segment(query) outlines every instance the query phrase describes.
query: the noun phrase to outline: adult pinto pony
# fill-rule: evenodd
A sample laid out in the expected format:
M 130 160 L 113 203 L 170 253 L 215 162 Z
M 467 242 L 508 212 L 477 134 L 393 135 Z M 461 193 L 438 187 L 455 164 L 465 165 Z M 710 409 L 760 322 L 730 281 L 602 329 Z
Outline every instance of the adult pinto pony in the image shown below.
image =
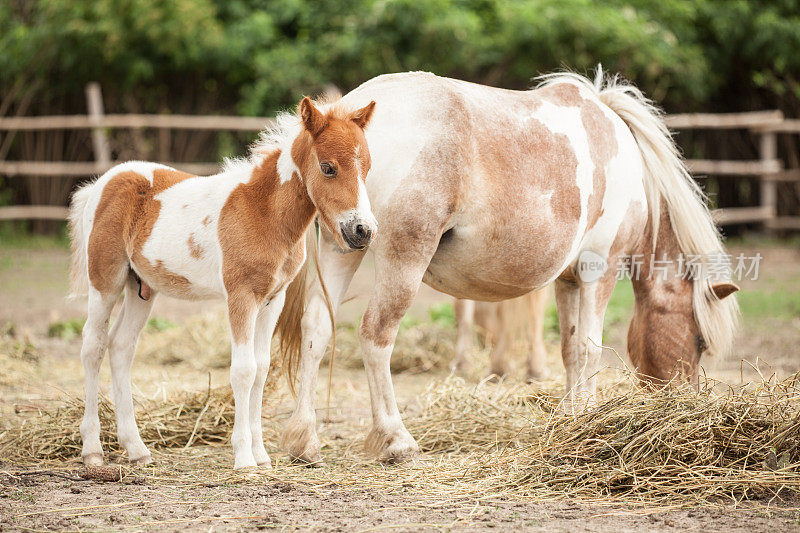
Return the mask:
M 373 427 L 366 440 L 367 448 L 383 461 L 399 461 L 415 454 L 419 447 L 404 425 L 395 400 L 389 364 L 398 325 L 422 282 L 458 298 L 493 301 L 516 297 L 554 282 L 560 325 L 562 356 L 566 371 L 565 409 L 583 408 L 595 402 L 605 309 L 617 277 L 617 265 L 626 257 L 638 254 L 659 259 L 657 271 L 650 261 L 630 261 L 636 301 L 628 338 L 629 356 L 641 375 L 660 384 L 678 376 L 694 379 L 701 353 L 722 354 L 731 346 L 738 309 L 732 294 L 737 288 L 726 279 L 712 286 L 709 267 L 724 250 L 700 191 L 689 176 L 658 110 L 634 86 L 598 74 L 594 82 L 573 74 L 548 75 L 536 90 L 515 92 L 419 73 L 387 75 L 368 81 L 341 99 L 354 107 L 375 100 L 378 104 L 367 135 L 374 164 L 366 186 L 382 233 L 373 244 L 376 282 L 359 330 L 372 403 Z M 322 459 L 315 429 L 314 396 L 318 369 L 330 332 L 319 282 L 310 287 L 309 306 L 299 327 L 303 337 L 298 404 L 283 435 L 283 447 L 294 457 L 314 463 Z M 338 305 L 364 253 L 338 254 L 331 236 L 323 232 L 319 267 L 334 305 Z M 688 274 L 682 271 L 681 255 L 699 256 Z M 594 272 L 600 261 L 609 266 L 598 277 L 580 275 Z
M 337 244 L 346 250 L 365 249 L 377 229 L 364 184 L 371 158 L 363 131 L 373 113 L 374 101 L 352 113 L 335 104 L 322 113 L 307 97 L 299 104 L 299 119 L 293 115 L 279 116 L 277 127 L 264 133 L 247 160 L 230 161 L 221 174 L 205 177 L 193 176 L 156 163 L 132 162 L 118 165 L 74 194 L 70 216 L 73 253 L 72 278 L 74 294 L 88 290 L 88 316 L 83 332 L 81 356 L 85 371 L 86 404 L 81 428 L 83 461 L 89 465 L 103 464 L 98 413 L 98 373 L 105 349 L 109 349 L 119 440 L 133 462 L 150 463 L 151 455 L 139 435 L 133 412 L 130 372 L 138 336 L 146 322 L 157 292 L 184 299 L 226 298 L 233 343 L 230 376 L 235 404 L 235 419 L 232 437 L 236 468 L 271 464 L 262 439 L 261 409 L 263 389 L 269 366 L 271 336 L 284 306 L 286 287 L 299 271 L 306 257 L 305 232 L 317 214 Z M 107 326 L 114 304 L 124 289 L 124 305 L 109 335 Z M 300 311 L 303 306 L 289 301 L 286 308 Z

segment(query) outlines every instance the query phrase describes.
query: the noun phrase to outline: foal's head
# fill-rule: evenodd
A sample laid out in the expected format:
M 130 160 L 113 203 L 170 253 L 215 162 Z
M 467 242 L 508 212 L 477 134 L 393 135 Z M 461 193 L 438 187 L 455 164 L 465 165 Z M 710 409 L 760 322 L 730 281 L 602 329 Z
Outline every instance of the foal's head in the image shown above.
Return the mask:
M 375 105 L 374 101 L 365 107 L 351 112 L 346 112 L 334 106 L 324 114 L 306 97 L 299 103 L 298 112 L 305 130 L 293 148 L 294 161 L 301 161 L 301 170 L 308 194 L 318 211 L 322 223 L 330 230 L 340 247 L 346 250 L 360 250 L 366 248 L 377 233 L 377 223 L 371 209 L 365 186 L 366 177 L 371 165 L 370 153 L 363 130 L 371 118 Z M 305 153 L 294 154 L 297 149 Z
M 697 384 L 700 357 L 706 353 L 724 355 L 730 345 L 733 315 L 736 306 L 724 300 L 739 289 L 735 284 L 724 282 L 711 285 L 706 282 L 679 277 L 666 280 L 638 282 L 645 290 L 637 291 L 635 309 L 628 333 L 628 352 L 642 379 L 654 385 L 685 381 Z

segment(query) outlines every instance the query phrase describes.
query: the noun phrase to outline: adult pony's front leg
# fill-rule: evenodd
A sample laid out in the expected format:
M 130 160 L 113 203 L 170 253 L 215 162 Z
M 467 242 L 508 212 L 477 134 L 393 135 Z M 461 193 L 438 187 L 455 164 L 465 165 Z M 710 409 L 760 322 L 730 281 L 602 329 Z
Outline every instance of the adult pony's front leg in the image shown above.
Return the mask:
M 283 308 L 286 294 L 284 289 L 263 306 L 258 314 L 255 327 L 254 350 L 256 362 L 256 370 L 255 379 L 250 392 L 250 418 L 249 422 L 252 439 L 252 448 L 254 459 L 259 466 L 271 467 L 271 462 L 264 445 L 262 429 L 262 410 L 264 386 L 268 375 L 271 357 L 271 342 L 276 324 Z
M 238 291 L 228 294 L 228 308 L 232 339 L 230 381 L 233 393 L 235 406 L 234 425 L 231 440 L 235 456 L 234 469 L 258 466 L 252 449 L 252 434 L 250 428 L 250 394 L 256 379 L 257 367 L 254 349 L 254 337 L 258 307 L 256 299 L 252 293 L 245 291 Z
M 326 351 L 331 335 L 331 326 L 330 317 L 319 280 L 315 277 L 308 290 L 308 303 L 302 319 L 302 350 L 298 373 L 297 405 L 285 428 L 281 441 L 281 446 L 293 459 L 310 464 L 317 465 L 322 463 L 321 445 L 316 430 L 315 398 L 320 363 Z M 364 257 L 364 252 L 341 253 L 330 232 L 322 228 L 319 249 L 320 268 L 331 302 L 335 314 L 349 286 L 353 276 Z
M 371 397 L 373 421 L 373 427 L 366 440 L 366 449 L 384 462 L 395 463 L 410 459 L 418 453 L 419 447 L 404 425 L 397 407 L 390 370 L 390 359 L 401 320 L 407 311 L 416 294 L 435 248 L 435 240 L 422 254 L 419 250 L 391 250 L 390 254 L 376 252 L 376 286 L 361 323 L 359 334 Z M 424 242 L 416 244 L 428 245 Z

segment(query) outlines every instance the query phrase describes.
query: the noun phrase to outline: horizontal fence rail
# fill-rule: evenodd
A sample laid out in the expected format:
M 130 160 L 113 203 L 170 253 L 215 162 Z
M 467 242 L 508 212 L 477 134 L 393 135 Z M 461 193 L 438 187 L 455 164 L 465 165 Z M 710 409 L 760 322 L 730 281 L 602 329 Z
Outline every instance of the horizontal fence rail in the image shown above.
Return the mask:
M 106 128 L 107 129 L 141 129 L 145 128 L 166 129 L 215 130 L 238 131 L 257 131 L 265 128 L 274 122 L 274 117 L 215 116 L 155 114 L 110 114 L 93 121 L 88 115 L 65 115 L 26 117 L 0 117 L 0 130 L 17 131 Z
M 112 160 L 106 131 L 110 129 L 161 129 L 206 130 L 254 132 L 262 130 L 274 123 L 273 117 L 211 116 L 153 114 L 104 114 L 99 84 L 92 83 L 86 87 L 88 115 L 70 115 L 27 117 L 0 117 L 0 131 L 26 131 L 84 129 L 91 130 L 95 161 L 79 162 L 47 161 L 0 161 L 0 176 L 32 176 L 47 179 L 59 177 L 93 176 L 101 174 L 119 162 Z M 720 209 L 714 211 L 714 220 L 721 225 L 748 223 L 761 223 L 765 229 L 800 230 L 800 217 L 777 217 L 777 183 L 783 181 L 800 181 L 800 169 L 784 169 L 782 162 L 777 156 L 777 134 L 800 134 L 800 119 L 786 119 L 779 110 L 718 114 L 706 113 L 665 115 L 665 122 L 672 130 L 705 129 L 744 129 L 760 137 L 760 160 L 720 160 L 688 159 L 685 164 L 696 179 L 709 175 L 723 177 L 758 176 L 762 205 Z M 25 219 L 65 219 L 68 211 L 63 206 L 0 206 L 0 220 Z M 222 167 L 218 162 L 195 162 L 164 163 L 194 174 L 214 174 Z

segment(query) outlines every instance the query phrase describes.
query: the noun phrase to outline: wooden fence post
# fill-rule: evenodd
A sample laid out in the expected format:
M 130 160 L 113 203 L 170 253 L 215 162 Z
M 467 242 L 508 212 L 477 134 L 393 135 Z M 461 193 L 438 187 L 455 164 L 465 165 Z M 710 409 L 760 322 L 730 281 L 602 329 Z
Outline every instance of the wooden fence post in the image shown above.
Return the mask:
M 87 85 L 85 90 L 87 101 L 87 105 L 90 123 L 93 125 L 92 132 L 93 151 L 98 168 L 98 173 L 104 172 L 110 168 L 111 164 L 111 151 L 107 135 L 105 130 L 102 126 L 102 120 L 104 113 L 101 89 L 100 84 L 96 82 L 92 82 Z
M 774 173 L 770 174 L 762 174 L 760 177 L 760 190 L 761 206 L 767 214 L 769 218 L 764 221 L 764 229 L 768 232 L 772 231 L 770 223 L 777 217 L 777 184 Z M 777 158 L 777 133 L 773 131 L 765 131 L 760 134 L 760 157 L 762 161 L 770 161 Z

